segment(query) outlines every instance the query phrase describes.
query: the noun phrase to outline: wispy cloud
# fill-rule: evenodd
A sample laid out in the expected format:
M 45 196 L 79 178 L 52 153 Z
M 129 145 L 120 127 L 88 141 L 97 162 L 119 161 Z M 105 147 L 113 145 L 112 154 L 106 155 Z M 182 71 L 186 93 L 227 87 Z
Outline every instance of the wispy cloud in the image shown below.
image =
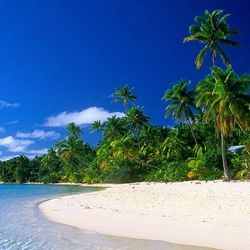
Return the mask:
M 60 136 L 60 134 L 54 131 L 49 131 L 39 130 L 37 129 L 32 132 L 25 133 L 23 132 L 17 132 L 15 137 L 24 139 L 26 138 L 35 139 L 58 139 Z
M 2 100 L 0 100 L 0 109 L 3 108 L 10 108 L 8 107 L 13 108 L 21 106 L 20 105 L 20 103 L 10 103 L 6 101 Z
M 18 120 L 14 120 L 9 122 L 5 123 L 10 125 L 19 123 L 19 121 Z
M 41 148 L 43 149 L 39 149 L 27 150 L 26 149 L 25 154 L 32 155 L 42 155 L 47 154 L 47 153 L 49 149 L 47 148 Z
M 40 156 L 45 154 L 47 153 L 49 149 L 47 148 L 42 148 L 44 149 L 27 150 L 24 151 L 26 152 L 20 152 L 20 154 L 3 155 L 2 157 L 2 153 L 0 150 L 0 161 L 6 161 L 19 156 L 21 155 L 25 155 L 26 156 L 30 159 L 32 159 L 36 157 L 36 156 Z
M 4 133 L 5 132 L 5 128 L 1 127 L 0 128 L 0 133 Z
M 91 124 L 95 121 L 97 120 L 101 120 L 103 122 L 107 120 L 107 118 L 114 116 L 120 117 L 124 116 L 124 113 L 120 112 L 110 112 L 100 107 L 90 107 L 88 108 L 78 112 L 68 112 L 66 111 L 59 114 L 55 116 L 51 116 L 46 119 L 45 126 L 54 127 L 59 127 L 64 126 L 71 122 L 73 122 L 77 124 L 78 125 L 87 125 Z
M 35 142 L 31 140 L 29 140 L 17 139 L 12 136 L 7 136 L 9 137 L 0 138 L 0 146 L 4 147 L 5 148 L 10 152 L 16 153 L 19 152 L 24 152 L 27 148 L 29 146 Z
M 18 156 L 19 155 L 4 155 L 6 156 L 1 156 L 0 159 L 0 161 L 6 161 Z

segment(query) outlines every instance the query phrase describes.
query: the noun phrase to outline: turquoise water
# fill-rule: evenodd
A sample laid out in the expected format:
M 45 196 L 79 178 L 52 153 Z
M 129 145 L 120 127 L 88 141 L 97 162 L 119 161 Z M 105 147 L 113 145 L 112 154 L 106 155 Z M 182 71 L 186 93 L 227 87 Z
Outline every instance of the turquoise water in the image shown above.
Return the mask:
M 0 250 L 23 250 L 27 249 L 42 250 L 49 250 L 56 249 L 60 250 L 73 249 L 84 249 L 88 250 L 99 249 L 107 250 L 118 249 L 152 249 L 156 250 L 169 249 L 203 249 L 179 246 L 162 242 L 142 240 L 130 239 L 126 238 L 101 235 L 94 232 L 79 229 L 61 224 L 48 221 L 38 209 L 38 204 L 43 201 L 50 198 L 82 192 L 89 192 L 98 190 L 98 188 L 92 188 L 75 186 L 47 185 L 8 185 L 2 184 L 0 187 Z

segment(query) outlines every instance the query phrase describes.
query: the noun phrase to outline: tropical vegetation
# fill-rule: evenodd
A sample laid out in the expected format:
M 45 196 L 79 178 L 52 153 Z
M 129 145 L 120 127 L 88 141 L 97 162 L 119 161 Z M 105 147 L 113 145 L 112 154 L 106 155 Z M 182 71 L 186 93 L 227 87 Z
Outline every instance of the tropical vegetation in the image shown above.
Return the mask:
M 84 141 L 83 130 L 74 123 L 69 123 L 66 128 L 67 134 L 65 138 L 59 141 L 44 155 L 30 159 L 24 155 L 19 156 L 9 160 L 0 162 L 0 181 L 7 182 L 42 182 L 46 183 L 63 182 L 82 182 L 87 183 L 110 182 L 159 181 L 209 180 L 221 178 L 226 180 L 233 179 L 245 179 L 250 178 L 250 78 L 248 74 L 239 75 L 235 73 L 221 45 L 238 45 L 235 41 L 229 40 L 229 36 L 238 32 L 230 29 L 226 21 L 228 14 L 222 16 L 223 10 L 216 10 L 211 13 L 206 11 L 204 17 L 199 16 L 194 19 L 200 24 L 190 26 L 190 35 L 184 41 L 197 40 L 204 44 L 195 61 L 197 68 L 201 67 L 207 50 L 211 51 L 212 59 L 211 72 L 195 85 L 188 81 L 182 79 L 173 84 L 171 88 L 167 89 L 162 99 L 166 102 L 166 118 L 175 120 L 175 127 L 157 126 L 151 123 L 149 116 L 145 113 L 143 108 L 136 104 L 137 97 L 133 89 L 127 84 L 115 90 L 113 97 L 113 103 L 122 102 L 124 107 L 124 116 L 120 117 L 112 116 L 104 122 L 97 120 L 90 127 L 90 131 L 99 135 L 98 143 L 94 146 Z M 216 66 L 216 55 L 220 55 L 224 63 L 224 69 Z M 242 145 L 239 151 L 230 151 L 229 147 L 236 145 Z

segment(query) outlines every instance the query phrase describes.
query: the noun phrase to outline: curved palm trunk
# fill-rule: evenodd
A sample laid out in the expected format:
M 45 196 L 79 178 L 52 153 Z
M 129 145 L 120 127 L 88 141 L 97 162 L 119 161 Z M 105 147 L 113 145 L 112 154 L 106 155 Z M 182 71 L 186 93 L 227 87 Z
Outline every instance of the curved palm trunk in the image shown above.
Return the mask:
M 190 128 L 191 132 L 192 135 L 196 145 L 198 145 L 198 143 L 192 128 L 192 125 L 189 119 L 187 119 L 188 124 Z
M 133 133 L 135 138 L 136 138 L 138 146 L 139 151 L 141 148 L 140 140 L 138 136 L 135 127 L 134 129 L 130 122 L 129 121 L 128 127 L 129 125 L 129 128 L 132 132 Z M 125 114 L 127 114 L 127 107 L 124 103 Z
M 221 145 L 222 159 L 224 174 L 224 176 L 226 180 L 230 180 L 230 176 L 229 173 L 226 159 L 225 144 L 225 139 L 223 134 L 221 131 Z
M 216 66 L 215 61 L 215 56 L 212 56 L 212 61 L 214 68 Z
M 212 62 L 214 68 L 216 65 L 216 50 L 212 49 Z

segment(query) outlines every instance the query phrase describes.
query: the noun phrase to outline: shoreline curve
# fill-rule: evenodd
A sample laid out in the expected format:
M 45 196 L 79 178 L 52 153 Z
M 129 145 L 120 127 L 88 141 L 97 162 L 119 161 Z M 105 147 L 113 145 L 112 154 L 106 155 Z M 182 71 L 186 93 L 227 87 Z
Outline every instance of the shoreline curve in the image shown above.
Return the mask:
M 50 220 L 60 223 L 108 235 L 140 239 L 165 241 L 170 243 L 230 250 L 238 249 L 245 250 L 250 249 L 250 243 L 249 239 L 250 229 L 250 182 L 226 182 L 218 181 L 200 182 L 194 181 L 192 182 L 170 183 L 146 183 L 116 184 L 84 185 L 82 186 L 107 187 L 104 190 L 61 197 L 42 202 L 39 207 L 43 214 Z

